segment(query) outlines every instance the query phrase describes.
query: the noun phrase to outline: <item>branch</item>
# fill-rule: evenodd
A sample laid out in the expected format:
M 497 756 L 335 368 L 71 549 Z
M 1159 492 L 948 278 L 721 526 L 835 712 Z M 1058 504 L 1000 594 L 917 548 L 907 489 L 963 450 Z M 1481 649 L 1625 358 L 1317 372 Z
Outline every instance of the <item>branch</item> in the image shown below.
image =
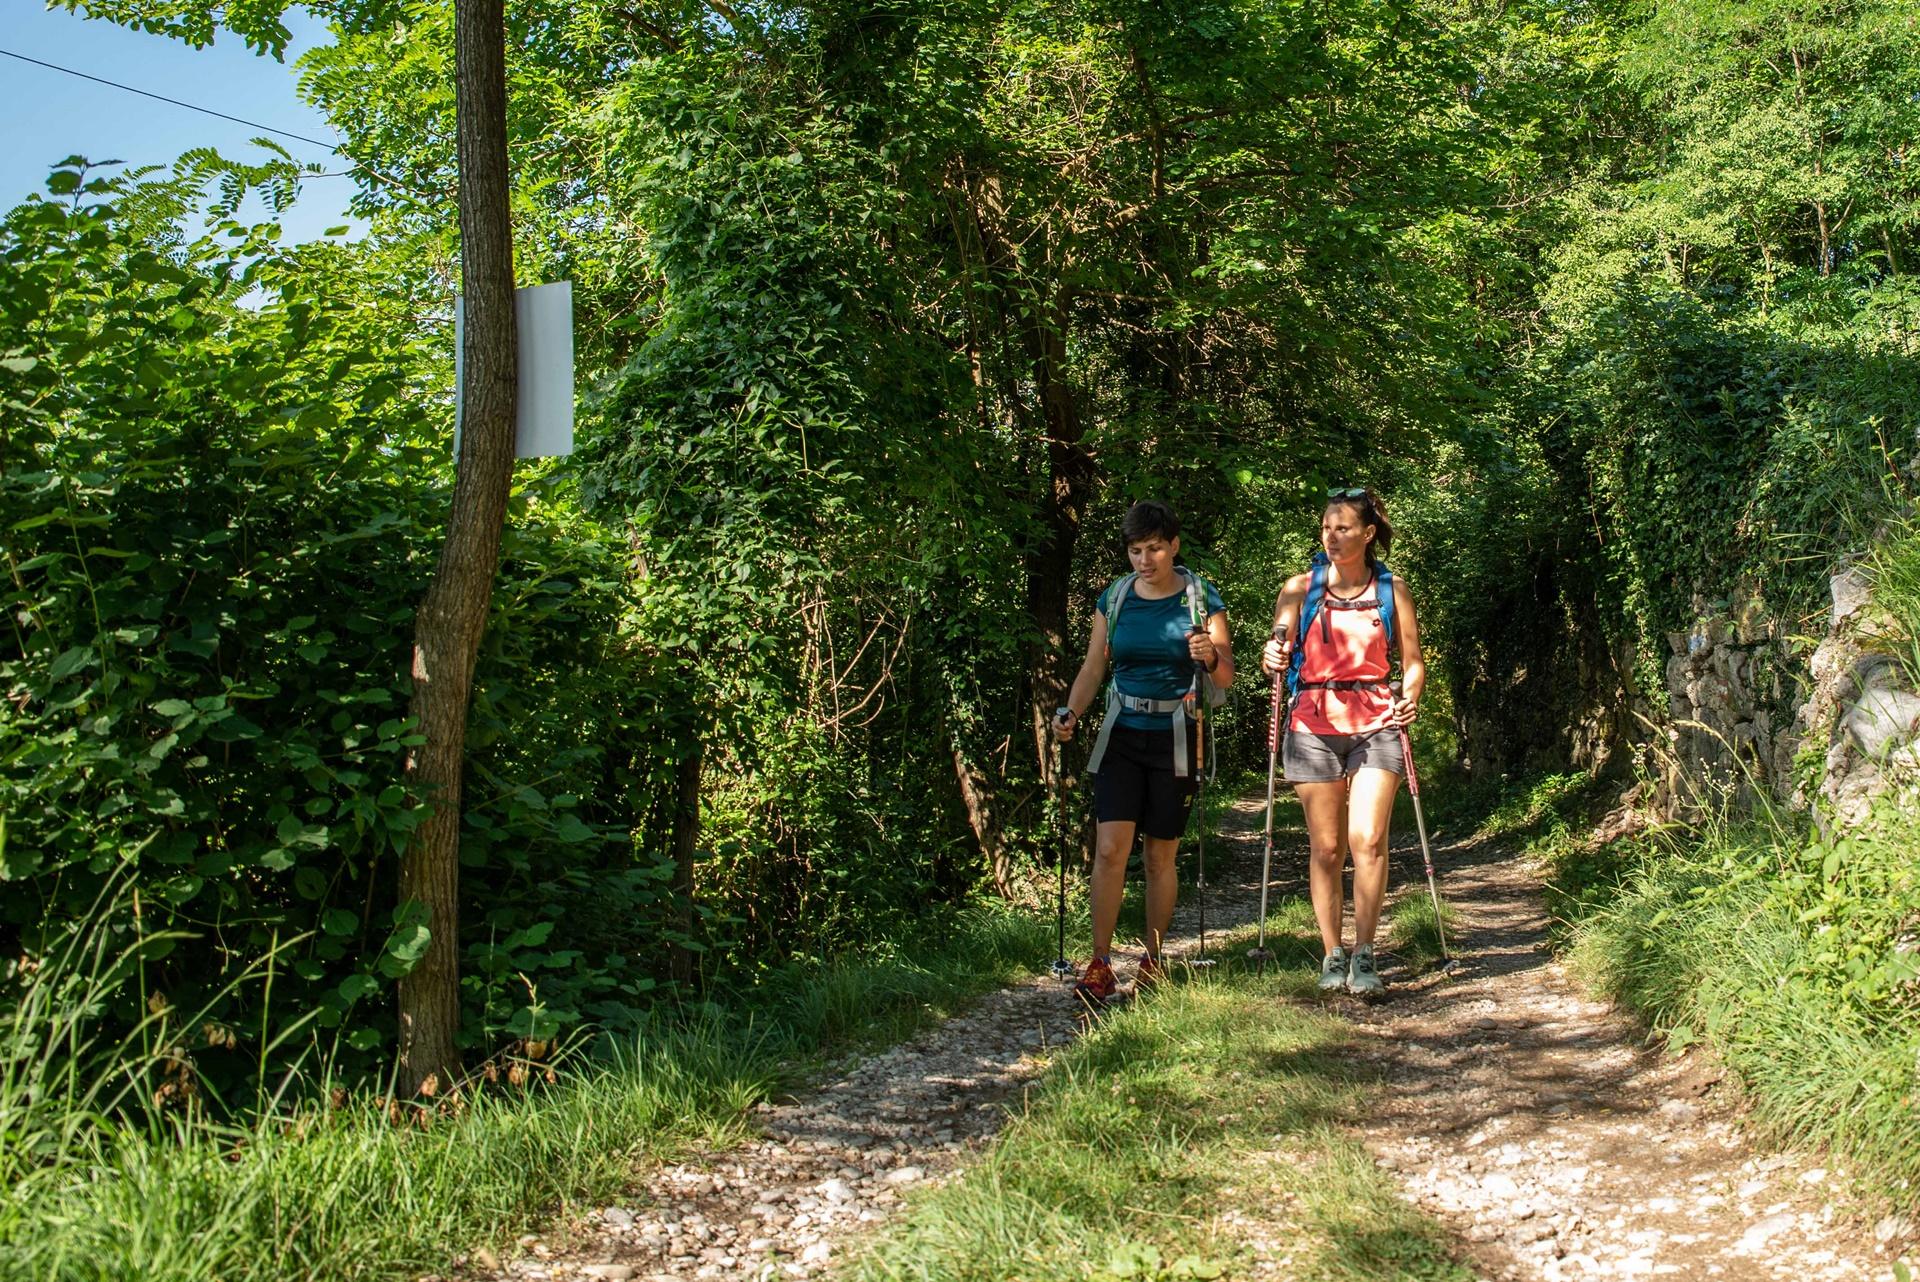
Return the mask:
M 669 53 L 679 53 L 682 44 L 669 32 L 635 10 L 627 9 L 614 9 L 612 14 L 633 26 L 638 27 L 661 43 Z

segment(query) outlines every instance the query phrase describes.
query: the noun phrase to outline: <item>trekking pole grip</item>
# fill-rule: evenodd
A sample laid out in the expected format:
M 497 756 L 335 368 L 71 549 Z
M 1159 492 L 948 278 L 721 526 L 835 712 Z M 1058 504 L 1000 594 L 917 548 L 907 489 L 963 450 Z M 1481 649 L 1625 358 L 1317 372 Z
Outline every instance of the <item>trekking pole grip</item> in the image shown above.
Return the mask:
M 1278 751 L 1280 738 L 1282 698 L 1285 668 L 1275 670 L 1273 681 L 1268 744 L 1270 754 Z M 1274 641 L 1284 641 L 1282 629 L 1276 627 L 1272 634 Z

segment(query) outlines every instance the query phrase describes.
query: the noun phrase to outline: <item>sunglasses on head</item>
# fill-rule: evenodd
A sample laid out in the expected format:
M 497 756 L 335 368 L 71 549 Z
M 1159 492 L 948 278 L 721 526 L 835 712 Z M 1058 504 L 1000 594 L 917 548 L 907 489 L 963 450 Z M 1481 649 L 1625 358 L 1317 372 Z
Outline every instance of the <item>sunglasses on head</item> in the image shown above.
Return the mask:
M 1330 488 L 1327 492 L 1328 499 L 1364 499 L 1367 495 L 1367 489 L 1363 487 L 1347 487 L 1343 488 Z

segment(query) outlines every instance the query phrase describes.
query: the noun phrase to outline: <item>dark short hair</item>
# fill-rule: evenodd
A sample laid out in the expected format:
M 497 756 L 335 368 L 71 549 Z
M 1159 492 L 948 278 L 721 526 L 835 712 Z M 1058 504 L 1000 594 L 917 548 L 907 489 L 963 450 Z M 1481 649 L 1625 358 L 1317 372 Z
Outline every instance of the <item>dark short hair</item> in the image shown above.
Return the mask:
M 1170 541 L 1178 536 L 1180 529 L 1179 519 L 1169 505 L 1153 500 L 1146 500 L 1134 503 L 1123 519 L 1120 530 L 1127 546 L 1156 537 Z
M 1376 555 L 1388 552 L 1394 532 L 1388 520 L 1383 501 L 1368 487 L 1358 496 L 1338 493 L 1328 499 L 1325 510 L 1329 511 L 1338 506 L 1350 506 L 1355 508 L 1362 524 L 1375 526 L 1375 537 L 1367 543 L 1366 556 L 1370 565 L 1376 561 Z

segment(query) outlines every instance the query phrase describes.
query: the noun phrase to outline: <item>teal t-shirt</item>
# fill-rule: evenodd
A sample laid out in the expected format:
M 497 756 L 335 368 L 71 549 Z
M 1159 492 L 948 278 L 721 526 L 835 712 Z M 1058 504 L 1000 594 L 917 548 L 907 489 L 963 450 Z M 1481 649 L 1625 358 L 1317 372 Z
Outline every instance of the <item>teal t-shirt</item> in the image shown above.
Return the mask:
M 1155 601 L 1140 597 L 1136 580 L 1119 610 L 1117 627 L 1110 625 L 1108 637 L 1113 678 L 1121 692 L 1132 696 L 1164 700 L 1180 698 L 1186 694 L 1193 679 L 1193 663 L 1188 650 L 1187 634 L 1191 623 L 1184 586 L 1169 596 Z M 1116 724 L 1130 729 L 1171 730 L 1168 715 L 1122 710 Z M 1200 581 L 1209 614 L 1224 611 L 1224 604 L 1214 587 L 1202 577 Z M 1107 593 L 1103 592 L 1096 607 L 1104 617 L 1107 612 Z

